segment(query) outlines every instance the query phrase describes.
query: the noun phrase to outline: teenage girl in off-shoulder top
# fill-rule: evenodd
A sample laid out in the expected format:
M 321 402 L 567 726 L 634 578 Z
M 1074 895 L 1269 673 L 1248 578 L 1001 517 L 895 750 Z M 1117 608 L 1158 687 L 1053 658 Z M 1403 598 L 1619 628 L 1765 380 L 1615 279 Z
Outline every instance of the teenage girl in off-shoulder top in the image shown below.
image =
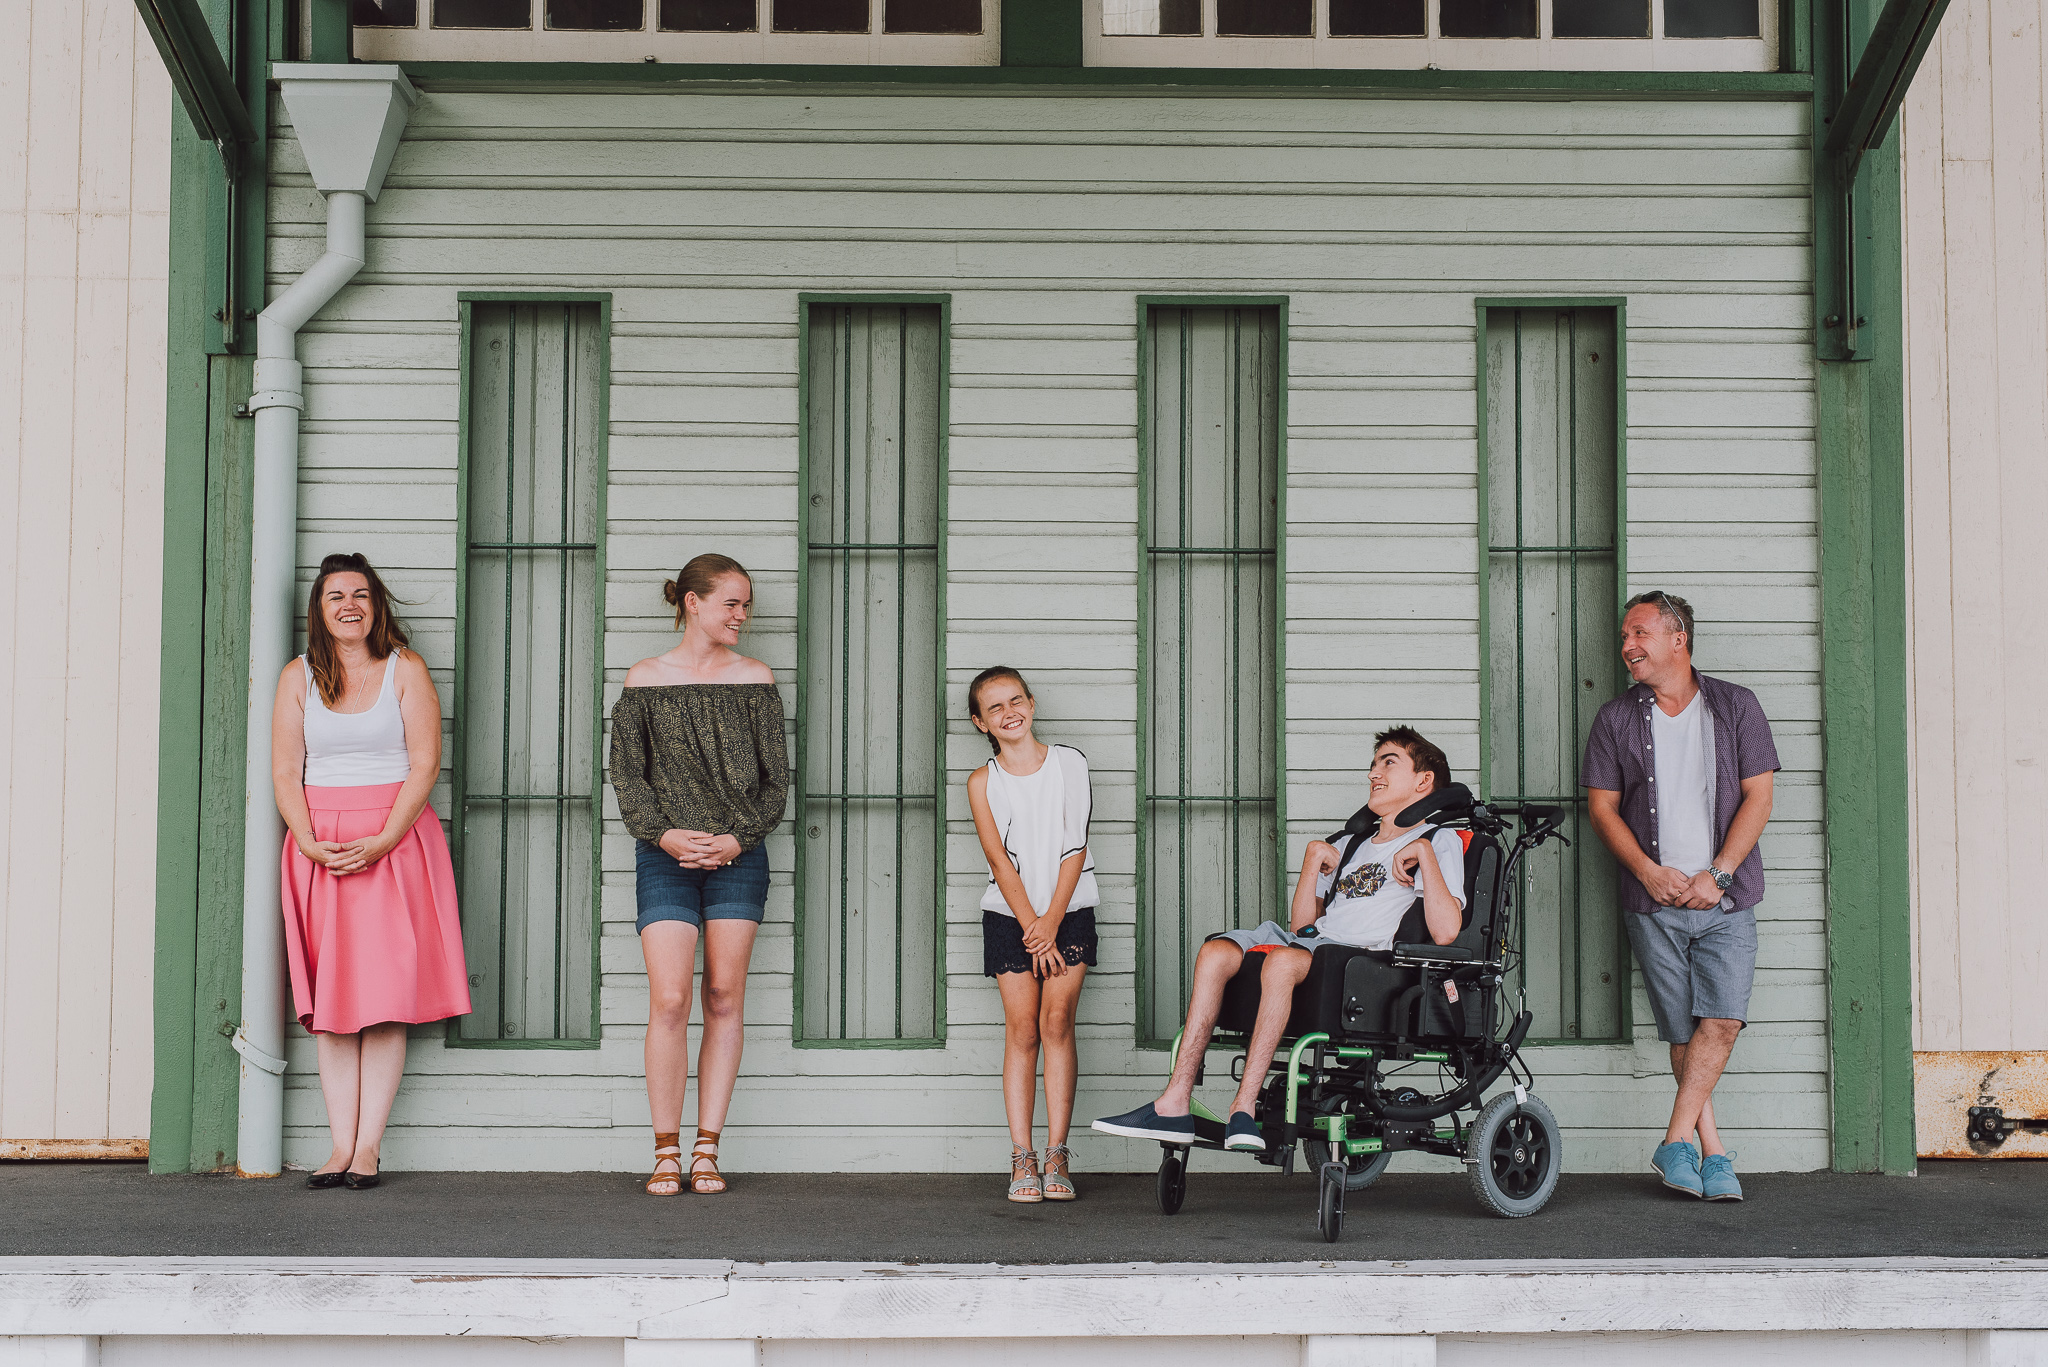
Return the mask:
M 645 1189 L 658 1196 L 675 1196 L 686 1179 L 695 1194 L 713 1194 L 728 1189 L 718 1167 L 718 1142 L 737 1077 L 743 1044 L 743 1006 L 751 949 L 763 915 L 770 874 L 764 840 L 782 819 L 789 779 L 781 698 L 769 667 L 735 650 L 753 603 L 748 573 L 730 557 L 707 553 L 691 560 L 663 590 L 684 636 L 672 650 L 633 665 L 612 715 L 610 775 L 625 826 L 636 839 L 637 924 L 651 988 L 645 1059 L 656 1161 Z M 698 1134 L 684 1174 L 679 1139 L 689 1066 L 688 1028 L 698 938 L 704 939 L 704 1030 L 698 1060 Z

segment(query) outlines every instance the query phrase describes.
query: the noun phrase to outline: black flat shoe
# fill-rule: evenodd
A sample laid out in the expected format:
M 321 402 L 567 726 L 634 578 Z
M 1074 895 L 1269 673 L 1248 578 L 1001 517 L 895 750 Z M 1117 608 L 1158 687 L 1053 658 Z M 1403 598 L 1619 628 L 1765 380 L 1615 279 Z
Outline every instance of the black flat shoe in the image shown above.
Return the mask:
M 345 1175 L 342 1171 L 334 1172 L 315 1172 L 307 1177 L 306 1186 L 317 1191 L 343 1186 Z
M 342 1182 L 349 1190 L 366 1190 L 378 1186 L 381 1180 L 380 1174 L 360 1174 L 350 1171 L 342 1174 Z

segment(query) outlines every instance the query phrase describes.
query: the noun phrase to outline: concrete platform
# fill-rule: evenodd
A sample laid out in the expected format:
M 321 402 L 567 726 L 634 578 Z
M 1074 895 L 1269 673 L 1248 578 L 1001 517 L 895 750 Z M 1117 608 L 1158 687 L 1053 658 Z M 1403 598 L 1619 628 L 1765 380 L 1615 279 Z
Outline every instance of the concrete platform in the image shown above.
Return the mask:
M 1192 1175 L 1185 1209 L 1174 1218 L 1159 1214 L 1150 1176 L 1079 1174 L 1083 1199 L 1068 1206 L 1007 1204 L 1000 1175 L 740 1175 L 724 1197 L 647 1198 L 636 1179 L 612 1174 L 393 1173 L 373 1192 L 309 1191 L 298 1176 L 262 1182 L 210 1176 L 153 1177 L 131 1164 L 0 1164 L 0 1256 L 58 1257 L 639 1259 L 924 1264 L 1268 1264 L 1339 1259 L 1376 1261 L 1937 1258 L 2048 1259 L 2048 1162 L 1926 1163 L 1917 1178 L 1762 1173 L 1744 1178 L 1749 1201 L 1711 1205 L 1662 1190 L 1652 1176 L 1568 1175 L 1544 1213 L 1512 1222 L 1482 1212 L 1462 1175 L 1392 1175 L 1351 1198 L 1343 1242 L 1326 1245 L 1313 1227 L 1314 1181 L 1259 1172 Z

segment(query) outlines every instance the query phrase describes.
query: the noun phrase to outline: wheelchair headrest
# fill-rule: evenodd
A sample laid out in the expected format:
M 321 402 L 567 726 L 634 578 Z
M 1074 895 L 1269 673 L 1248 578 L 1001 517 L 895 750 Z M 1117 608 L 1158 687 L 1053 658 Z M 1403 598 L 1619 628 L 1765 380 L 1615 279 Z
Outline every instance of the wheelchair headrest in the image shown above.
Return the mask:
M 1405 828 L 1427 821 L 1455 819 L 1468 813 L 1474 804 L 1473 794 L 1466 785 L 1452 783 L 1439 792 L 1433 792 L 1406 808 L 1393 818 L 1395 826 Z M 1368 807 L 1362 807 L 1348 820 L 1342 834 L 1371 834 L 1377 827 L 1379 819 Z

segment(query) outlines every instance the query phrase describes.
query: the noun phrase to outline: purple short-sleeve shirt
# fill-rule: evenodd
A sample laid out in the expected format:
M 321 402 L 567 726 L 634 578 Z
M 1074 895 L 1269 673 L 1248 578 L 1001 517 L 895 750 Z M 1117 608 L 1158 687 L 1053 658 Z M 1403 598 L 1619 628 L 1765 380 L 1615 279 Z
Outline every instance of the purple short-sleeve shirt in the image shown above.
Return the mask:
M 1596 716 L 1588 738 L 1581 772 L 1581 786 L 1620 792 L 1620 815 L 1644 852 L 1660 862 L 1658 818 L 1651 808 L 1650 778 L 1655 773 L 1650 710 L 1656 705 L 1650 687 L 1639 683 L 1605 704 Z M 1740 781 L 1781 768 L 1769 723 L 1753 691 L 1694 671 L 1694 678 L 1713 716 L 1715 748 L 1714 842 L 1717 849 L 1723 844 L 1741 801 Z M 1729 893 L 1736 910 L 1754 907 L 1762 900 L 1765 885 L 1760 841 L 1735 871 Z M 1658 908 L 1646 888 L 1633 877 L 1622 878 L 1623 909 L 1650 914 Z

